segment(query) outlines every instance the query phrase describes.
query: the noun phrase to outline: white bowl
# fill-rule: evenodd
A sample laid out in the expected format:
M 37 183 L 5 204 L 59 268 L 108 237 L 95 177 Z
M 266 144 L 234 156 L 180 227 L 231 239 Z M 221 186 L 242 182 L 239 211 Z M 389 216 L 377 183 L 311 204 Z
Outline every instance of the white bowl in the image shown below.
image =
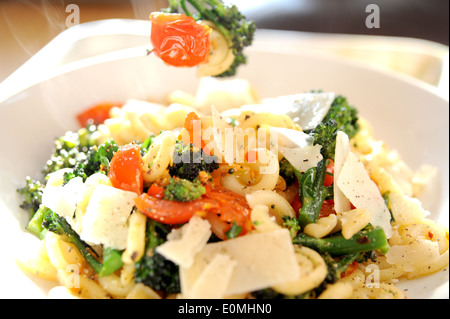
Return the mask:
M 16 76 L 15 84 L 0 85 L 0 96 L 7 96 L 6 88 L 15 92 L 0 103 L 0 144 L 2 148 L 0 156 L 0 209 L 2 213 L 2 230 L 0 234 L 0 243 L 3 254 L 0 270 L 4 274 L 0 280 L 0 298 L 24 298 L 45 297 L 49 286 L 46 282 L 25 276 L 16 266 L 14 260 L 28 215 L 18 207 L 20 200 L 15 190 L 24 184 L 24 179 L 27 175 L 37 177 L 45 161 L 51 153 L 54 138 L 78 127 L 74 117 L 79 111 L 99 102 L 107 100 L 124 101 L 130 98 L 150 99 L 161 102 L 171 91 L 180 89 L 194 94 L 198 83 L 194 70 L 169 67 L 153 56 L 146 56 L 145 45 L 123 50 L 122 44 L 117 52 L 100 52 L 78 61 L 72 60 L 27 83 Z M 279 50 L 267 44 L 256 45 L 248 50 L 249 63 L 240 70 L 239 77 L 249 80 L 263 98 L 318 89 L 343 94 L 374 127 L 377 137 L 386 141 L 389 147 L 396 149 L 413 169 L 425 163 L 437 166 L 441 170 L 442 184 L 431 218 L 448 225 L 449 205 L 449 103 L 432 87 L 409 77 L 376 69 L 372 67 L 327 55 L 289 50 Z M 449 298 L 448 269 L 417 280 L 398 283 L 402 288 L 407 289 L 409 298 Z M 20 70 L 23 77 L 39 65 L 29 66 L 27 70 Z M 139 40 L 145 44 L 148 37 Z M 22 82 L 25 88 L 17 87 Z M 62 35 L 59 40 L 69 38 Z M 89 27 L 83 31 L 89 33 Z

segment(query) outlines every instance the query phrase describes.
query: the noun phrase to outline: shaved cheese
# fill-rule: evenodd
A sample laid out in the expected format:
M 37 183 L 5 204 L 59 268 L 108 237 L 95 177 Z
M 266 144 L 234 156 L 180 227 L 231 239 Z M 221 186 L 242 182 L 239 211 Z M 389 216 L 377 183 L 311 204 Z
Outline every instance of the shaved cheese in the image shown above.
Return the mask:
M 204 269 L 193 285 L 189 293 L 186 297 L 192 299 L 217 299 L 225 297 L 227 288 L 231 279 L 232 274 L 237 262 L 233 260 L 227 255 L 222 254 L 218 253 Z
M 287 115 L 304 130 L 309 130 L 315 128 L 323 119 L 326 115 L 335 97 L 335 93 L 331 92 L 312 93 L 303 93 L 283 96 L 265 99 L 261 102 L 268 107 L 274 112 Z
M 188 268 L 193 264 L 195 255 L 204 247 L 211 235 L 210 225 L 208 221 L 201 218 L 201 217 L 194 215 L 187 224 L 186 224 L 179 229 L 175 229 L 171 231 L 168 236 L 168 241 L 156 247 L 156 251 L 179 266 Z
M 388 239 L 392 236 L 392 227 L 390 223 L 391 216 L 383 198 L 377 185 L 371 180 L 369 175 L 365 168 L 356 155 L 350 152 L 347 156 L 337 179 L 337 185 L 344 194 L 356 208 L 365 208 L 370 212 L 371 216 L 370 223 L 374 226 L 380 226 L 384 231 Z
M 350 151 L 350 145 L 348 135 L 341 131 L 337 132 L 335 153 L 334 166 L 334 179 L 338 179 L 342 167 L 347 156 Z M 337 213 L 345 212 L 350 210 L 351 206 L 349 201 L 338 187 L 337 183 L 333 183 L 334 193 L 334 208 Z
M 51 184 L 46 186 L 43 192 L 42 199 L 42 205 L 43 205 L 49 208 L 60 216 L 64 217 L 73 228 L 75 224 L 74 216 L 77 205 L 83 198 L 84 192 L 86 188 L 81 177 L 76 177 L 72 179 L 65 185 L 59 185 L 57 177 L 61 171 L 57 171 L 58 175 L 53 175 Z M 57 185 L 59 186 L 52 186 Z
M 272 141 L 277 141 L 279 151 L 295 168 L 301 172 L 304 172 L 312 167 L 316 167 L 323 157 L 320 152 L 322 145 L 313 145 L 313 138 L 309 135 L 301 131 L 291 129 L 272 127 L 270 131 Z
M 128 232 L 127 220 L 131 213 L 134 206 L 134 199 L 137 195 L 136 193 L 122 190 L 107 185 L 99 184 L 95 188 L 90 198 L 82 224 L 82 228 L 80 238 L 92 244 L 102 244 L 108 247 L 121 250 L 125 249 L 127 244 Z
M 224 295 L 230 295 L 248 292 L 272 286 L 281 283 L 297 280 L 300 272 L 298 264 L 296 260 L 294 249 L 288 229 L 282 229 L 263 233 L 252 233 L 244 236 L 229 240 L 207 244 L 195 257 L 194 264 L 189 268 L 180 268 L 180 278 L 183 295 L 189 296 L 193 288 L 196 281 L 201 275 L 206 268 L 218 254 L 223 254 L 230 257 L 230 263 L 237 262 Z M 214 286 L 216 282 L 212 281 L 208 284 Z

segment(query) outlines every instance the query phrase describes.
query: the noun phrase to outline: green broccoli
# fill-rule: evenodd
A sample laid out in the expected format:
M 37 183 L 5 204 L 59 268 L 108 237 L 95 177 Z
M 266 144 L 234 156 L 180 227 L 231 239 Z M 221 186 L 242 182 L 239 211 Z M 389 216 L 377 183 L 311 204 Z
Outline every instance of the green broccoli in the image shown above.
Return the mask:
M 87 151 L 84 159 L 77 162 L 75 164 L 73 167 L 73 172 L 64 174 L 65 183 L 71 179 L 78 176 L 83 178 L 84 181 L 86 178 L 95 173 L 100 172 L 107 174 L 109 169 L 109 165 L 115 152 L 117 152 L 119 148 L 113 139 L 109 139 L 103 144 L 99 146 L 95 145 L 91 146 Z
M 207 20 L 212 22 L 222 34 L 231 44 L 231 48 L 234 56 L 234 60 L 230 68 L 216 77 L 227 77 L 235 75 L 239 66 L 246 63 L 247 59 L 244 53 L 244 48 L 251 45 L 253 40 L 256 27 L 253 21 L 247 21 L 245 16 L 241 13 L 235 5 L 226 5 L 222 0 L 169 0 L 169 8 L 164 10 L 170 13 L 181 13 L 192 17 L 196 20 Z M 191 13 L 186 4 L 187 1 L 197 12 Z
M 53 152 L 50 158 L 46 163 L 42 171 L 45 176 L 63 168 L 73 168 L 78 162 L 86 160 L 86 154 L 91 146 L 95 146 L 97 142 L 94 137 L 94 133 L 98 128 L 94 125 L 88 125 L 86 128 L 82 128 L 75 132 L 69 131 L 62 136 L 55 139 Z
M 175 178 L 171 178 L 169 183 L 166 187 L 164 194 L 164 198 L 170 200 L 185 202 L 195 200 L 199 198 L 206 193 L 206 189 L 201 183 L 199 179 L 195 179 L 194 181 L 190 181 L 185 179 Z
M 27 210 L 31 219 L 38 210 L 42 202 L 42 194 L 44 189 L 44 185 L 40 181 L 31 179 L 28 175 L 26 178 L 26 186 L 17 189 L 17 192 L 22 196 L 23 200 L 20 206 L 23 209 Z
M 296 171 L 292 164 L 285 158 L 283 158 L 279 163 L 279 172 L 280 176 L 284 178 L 286 185 L 290 185 L 296 181 L 296 176 L 295 171 Z
M 337 132 L 341 130 L 351 137 L 355 135 L 359 129 L 357 113 L 356 109 L 348 104 L 346 99 L 341 96 L 337 96 L 333 102 L 328 112 L 322 121 L 313 129 L 308 132 L 314 139 L 314 145 L 318 144 L 322 146 L 321 151 L 323 158 L 316 167 L 311 168 L 304 173 L 296 172 L 297 178 L 299 182 L 299 197 L 302 204 L 298 218 L 301 226 L 303 227 L 310 223 L 316 222 L 325 199 L 330 198 L 333 194 L 333 186 L 324 187 L 324 182 L 329 161 L 334 159 Z
M 135 265 L 135 282 L 144 284 L 157 291 L 168 293 L 179 293 L 181 290 L 178 266 L 155 251 L 155 248 L 165 242 L 167 235 L 170 231 L 170 227 L 147 218 L 146 233 L 146 250 L 144 255 Z
M 103 248 L 103 263 L 99 260 L 99 256 L 92 248 L 92 247 L 82 240 L 79 235 L 75 232 L 65 218 L 60 216 L 48 208 L 41 206 L 42 210 L 42 214 L 40 214 L 39 220 L 42 220 L 40 230 L 38 227 L 39 223 L 37 221 L 37 217 L 34 224 L 36 232 L 39 232 L 41 240 L 43 232 L 50 231 L 65 237 L 70 242 L 74 244 L 86 261 L 99 276 L 106 276 L 111 274 L 117 270 L 123 265 L 121 257 L 122 252 L 112 248 L 106 247 Z
M 379 227 L 375 227 L 367 226 L 367 227 L 354 235 L 353 237 L 346 239 L 339 233 L 323 238 L 315 238 L 302 233 L 298 234 L 293 240 L 293 244 L 299 244 L 313 249 L 322 253 L 328 253 L 332 255 L 343 255 L 357 253 L 367 252 L 375 250 L 383 254 L 389 250 L 389 245 L 384 230 Z
M 219 168 L 217 157 L 204 153 L 201 149 L 197 148 L 192 144 L 186 145 L 179 141 L 175 147 L 173 162 L 169 168 L 169 174 L 173 177 L 177 177 L 191 181 L 194 181 L 202 170 L 203 171 L 210 173 Z
M 330 120 L 334 120 L 337 124 L 337 130 L 345 132 L 350 138 L 354 137 L 360 128 L 358 122 L 358 114 L 357 109 L 350 105 L 345 97 L 338 95 L 334 100 L 330 108 L 322 122 L 325 123 Z

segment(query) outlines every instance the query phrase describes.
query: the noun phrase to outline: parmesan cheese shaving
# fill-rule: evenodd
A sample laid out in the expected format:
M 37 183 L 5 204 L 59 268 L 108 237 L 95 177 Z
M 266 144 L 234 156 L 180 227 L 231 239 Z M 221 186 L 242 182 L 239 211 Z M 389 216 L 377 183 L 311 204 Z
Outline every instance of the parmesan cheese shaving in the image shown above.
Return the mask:
M 234 269 L 237 264 L 237 262 L 233 260 L 227 255 L 218 253 L 205 268 L 193 285 L 189 293 L 186 297 L 192 299 L 217 299 L 226 297 L 226 291 Z
M 236 263 L 226 290 L 224 294 L 225 296 L 253 291 L 286 282 L 297 280 L 299 275 L 299 269 L 290 235 L 288 229 L 282 229 L 263 233 L 252 233 L 244 236 L 229 240 L 207 244 L 195 257 L 193 265 L 189 268 L 180 267 L 180 277 L 182 290 L 182 294 L 186 296 L 190 295 L 195 283 L 200 277 L 203 272 L 218 254 L 226 255 L 230 257 L 229 263 Z M 208 284 L 214 286 L 216 282 L 212 281 Z
M 156 247 L 156 251 L 179 266 L 189 268 L 193 264 L 195 255 L 202 249 L 210 237 L 211 233 L 209 222 L 198 216 L 194 215 L 187 224 L 186 224 L 179 229 L 175 229 L 171 231 L 168 236 L 168 241 Z
M 351 152 L 349 152 L 343 165 L 336 182 L 339 188 L 356 208 L 364 208 L 368 210 L 371 216 L 370 223 L 374 226 L 380 226 L 384 231 L 388 239 L 392 236 L 392 227 L 390 223 L 391 216 L 383 198 L 377 185 L 371 180 L 369 175 L 365 168 L 356 155 Z
M 134 199 L 137 195 L 136 193 L 122 190 L 110 186 L 99 184 L 95 188 L 90 198 L 82 224 L 82 229 L 80 235 L 81 239 L 93 244 L 102 244 L 108 247 L 121 250 L 125 249 L 127 244 L 128 232 L 127 220 L 131 213 L 134 206 Z
M 301 131 L 291 129 L 272 127 L 270 131 L 272 141 L 277 141 L 279 151 L 298 171 L 304 172 L 312 167 L 316 167 L 319 162 L 324 158 L 320 152 L 322 145 L 313 145 L 313 138 L 309 135 Z
M 334 166 L 334 178 L 337 180 L 345 160 L 350 151 L 350 145 L 348 135 L 341 131 L 337 132 L 335 153 Z M 349 211 L 351 207 L 350 202 L 339 188 L 337 183 L 333 183 L 334 193 L 334 209 L 338 214 L 344 212 Z

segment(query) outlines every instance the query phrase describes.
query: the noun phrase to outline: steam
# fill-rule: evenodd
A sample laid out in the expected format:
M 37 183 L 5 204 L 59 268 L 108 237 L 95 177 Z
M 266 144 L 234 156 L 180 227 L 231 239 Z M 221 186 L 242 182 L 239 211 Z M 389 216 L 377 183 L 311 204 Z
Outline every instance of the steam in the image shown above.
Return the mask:
M 66 28 L 65 21 L 64 1 L 60 0 L 42 0 L 38 1 L 24 0 L 15 1 L 13 6 L 4 5 L 1 12 L 1 16 L 15 42 L 22 48 L 26 55 L 31 56 L 36 53 L 39 49 Z
M 168 7 L 168 1 L 166 0 L 155 0 L 151 1 L 145 0 L 129 0 L 132 6 L 134 13 L 134 15 L 136 19 L 147 20 L 149 17 L 150 13 L 154 11 L 158 11 L 162 8 L 164 8 Z

